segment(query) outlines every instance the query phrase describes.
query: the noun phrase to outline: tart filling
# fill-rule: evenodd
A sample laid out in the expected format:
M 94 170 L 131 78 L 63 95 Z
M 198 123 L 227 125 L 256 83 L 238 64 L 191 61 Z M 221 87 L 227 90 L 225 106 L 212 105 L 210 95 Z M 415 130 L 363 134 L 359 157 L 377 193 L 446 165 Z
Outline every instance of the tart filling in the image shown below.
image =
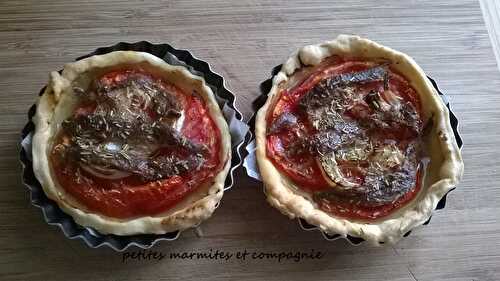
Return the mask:
M 428 220 L 441 198 L 457 184 L 463 174 L 463 162 L 450 123 L 447 109 L 422 70 L 409 56 L 358 36 L 341 35 L 332 41 L 303 47 L 293 54 L 282 66 L 281 71 L 275 76 L 266 102 L 256 115 L 256 155 L 268 202 L 290 218 L 300 218 L 328 233 L 362 238 L 373 244 L 397 242 L 407 232 Z
M 38 103 L 34 121 L 36 126 L 33 141 L 33 165 L 35 173 L 48 197 L 54 200 L 81 225 L 94 227 L 101 232 L 122 235 L 145 233 L 164 233 L 194 226 L 211 215 L 222 197 L 224 181 L 230 166 L 230 137 L 228 128 L 213 94 L 202 78 L 193 75 L 183 67 L 170 65 L 150 54 L 130 51 L 120 51 L 91 57 L 65 66 L 62 73 L 53 72 L 48 86 Z
M 405 78 L 390 69 L 390 62 L 377 62 L 333 57 L 328 60 L 327 64 L 314 72 L 308 77 L 291 88 L 281 90 L 273 111 L 268 112 L 267 154 L 282 173 L 289 177 L 300 188 L 309 193 L 322 210 L 342 217 L 362 219 L 376 219 L 387 215 L 415 197 L 420 188 L 419 171 L 422 155 L 421 139 L 423 135 L 423 123 L 420 116 L 420 101 L 418 96 Z
M 139 69 L 128 68 L 107 73 L 96 80 L 86 92 L 76 87 L 79 100 L 72 115 L 64 121 L 54 143 L 50 159 L 58 182 L 68 192 L 91 210 L 113 217 L 122 218 L 145 215 L 154 215 L 167 210 L 188 194 L 209 180 L 222 168 L 220 159 L 220 132 L 209 115 L 203 99 L 197 95 L 184 93 L 178 88 Z

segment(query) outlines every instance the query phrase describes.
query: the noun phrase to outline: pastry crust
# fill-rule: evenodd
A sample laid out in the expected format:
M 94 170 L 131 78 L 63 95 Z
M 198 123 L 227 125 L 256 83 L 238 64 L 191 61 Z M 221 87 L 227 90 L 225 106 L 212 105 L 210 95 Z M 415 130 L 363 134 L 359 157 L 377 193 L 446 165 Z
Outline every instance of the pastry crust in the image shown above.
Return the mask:
M 305 46 L 294 53 L 283 65 L 280 72 L 273 77 L 273 83 L 266 102 L 262 108 L 257 112 L 255 133 L 257 146 L 256 153 L 258 165 L 264 184 L 266 196 L 269 203 L 290 218 L 303 218 L 310 224 L 318 226 L 321 230 L 329 234 L 339 234 L 345 237 L 349 235 L 362 238 L 373 244 L 378 244 L 382 242 L 391 244 L 399 240 L 404 234 L 427 221 L 436 207 L 440 199 L 458 183 L 463 173 L 463 161 L 450 124 L 448 110 L 422 70 L 411 57 L 407 55 L 358 36 L 344 35 L 339 35 L 335 40 L 315 45 Z M 266 115 L 278 97 L 280 88 L 285 87 L 288 82 L 293 83 L 290 78 L 297 70 L 303 67 L 318 65 L 321 61 L 333 55 L 371 59 L 384 59 L 392 62 L 392 67 L 409 79 L 410 84 L 416 91 L 421 99 L 423 120 L 433 118 L 433 126 L 430 136 L 424 144 L 430 155 L 430 162 L 427 168 L 423 186 L 416 198 L 403 207 L 387 217 L 368 222 L 347 219 L 330 215 L 319 209 L 307 194 L 296 187 L 293 182 L 278 170 L 266 155 L 266 134 L 267 128 Z
M 38 101 L 36 114 L 33 119 L 35 126 L 35 131 L 32 144 L 33 160 L 33 170 L 48 197 L 56 202 L 62 210 L 72 216 L 79 225 L 91 227 L 105 234 L 127 235 L 151 233 L 160 234 L 192 227 L 211 216 L 223 195 L 225 180 L 231 165 L 231 142 L 228 126 L 217 103 L 213 92 L 206 84 L 203 78 L 192 74 L 184 67 L 170 65 L 159 58 L 147 53 L 131 51 L 118 51 L 110 53 L 91 57 L 72 63 L 66 64 L 61 74 L 55 71 L 51 73 L 49 83 L 45 91 Z M 210 184 L 202 186 L 181 201 L 173 208 L 159 215 L 121 219 L 109 217 L 90 211 L 80 204 L 57 183 L 52 173 L 48 158 L 52 145 L 53 140 L 63 120 L 71 114 L 77 100 L 72 89 L 75 83 L 84 81 L 95 72 L 125 65 L 136 65 L 140 65 L 158 73 L 162 78 L 187 92 L 195 91 L 204 99 L 210 115 L 221 133 L 221 159 L 223 167 Z

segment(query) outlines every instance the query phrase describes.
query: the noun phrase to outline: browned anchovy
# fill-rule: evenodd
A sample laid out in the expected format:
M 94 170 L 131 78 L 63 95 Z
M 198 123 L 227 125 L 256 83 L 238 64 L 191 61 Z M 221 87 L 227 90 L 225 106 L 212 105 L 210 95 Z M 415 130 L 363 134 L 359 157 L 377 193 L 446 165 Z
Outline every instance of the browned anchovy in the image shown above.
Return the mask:
M 344 117 L 345 109 L 352 105 L 357 95 L 352 85 L 384 80 L 384 88 L 388 89 L 388 73 L 385 66 L 379 66 L 363 71 L 344 74 L 325 79 L 319 83 L 299 101 L 299 105 L 312 125 L 317 131 L 313 136 L 298 140 L 292 144 L 290 152 L 307 150 L 314 155 L 322 155 L 350 147 L 355 140 L 366 139 L 367 130 L 385 128 L 396 126 L 404 126 L 419 131 L 419 121 L 415 108 L 409 103 L 402 103 L 399 110 L 387 110 L 381 106 L 384 101 L 378 92 L 372 90 L 365 98 L 365 102 L 373 108 L 373 115 L 366 115 L 367 120 L 350 121 Z M 376 206 L 393 202 L 412 189 L 416 180 L 414 168 L 416 160 L 411 150 L 416 148 L 411 144 L 404 154 L 411 157 L 406 159 L 403 163 L 389 172 L 371 171 L 369 167 L 363 184 L 352 188 L 339 188 L 326 192 L 317 193 L 315 197 L 319 199 L 331 199 L 358 202 L 365 205 Z
M 63 122 L 62 126 L 65 134 L 71 138 L 71 143 L 65 147 L 64 154 L 82 165 L 100 170 L 111 171 L 117 171 L 127 174 L 135 174 L 147 180 L 154 180 L 166 178 L 193 169 L 198 169 L 204 162 L 205 147 L 193 143 L 181 135 L 173 126 L 182 113 L 180 104 L 173 95 L 163 92 L 153 81 L 140 77 L 133 77 L 120 86 L 109 87 L 98 84 L 96 91 L 100 94 L 78 95 L 88 101 L 96 100 L 97 108 L 92 114 L 73 116 Z M 145 112 L 141 106 L 147 98 L 148 107 L 155 109 L 156 118 L 152 118 Z M 176 152 L 167 156 L 155 153 L 163 148 Z M 132 93 L 132 98 L 126 96 Z M 138 97 L 142 99 L 133 101 Z
M 334 87 L 340 85 L 344 85 L 365 83 L 377 81 L 382 81 L 387 78 L 387 71 L 385 66 L 378 66 L 363 71 L 347 73 L 332 77 L 325 80 L 329 88 L 330 87 Z
M 309 117 L 315 117 L 318 119 L 325 119 L 326 116 L 318 116 L 317 112 L 322 110 L 329 109 L 338 113 L 342 113 L 346 106 L 351 104 L 355 94 L 350 86 L 353 84 L 360 84 L 388 79 L 386 67 L 384 66 L 378 66 L 363 71 L 348 73 L 335 76 L 322 81 L 301 98 L 299 104 L 305 111 Z M 314 122 L 317 120 L 309 120 Z
M 378 206 L 392 203 L 411 190 L 415 187 L 416 176 L 410 170 L 406 169 L 399 169 L 401 170 L 384 175 L 378 174 L 366 179 L 374 182 L 364 184 L 358 189 L 355 188 L 351 189 L 347 192 L 343 189 L 332 189 L 327 191 L 315 193 L 314 197 L 318 199 L 340 200 L 351 200 L 356 204 L 361 204 L 365 206 Z
M 349 103 L 349 95 L 347 86 L 352 84 L 365 83 L 376 81 L 380 81 L 388 79 L 386 67 L 385 65 L 375 67 L 362 71 L 343 74 L 328 78 L 322 81 L 317 85 L 308 93 L 301 98 L 299 105 L 306 111 L 308 116 L 318 115 L 317 109 L 329 105 L 333 99 L 341 101 L 341 103 L 345 104 Z M 293 114 L 285 113 L 275 119 L 268 130 L 268 134 L 274 133 L 282 129 L 295 125 L 297 119 Z M 317 116 L 317 119 L 322 119 L 322 122 L 327 122 L 331 121 L 330 118 L 324 118 L 327 116 Z
M 352 105 L 354 99 L 356 94 L 353 88 L 349 87 L 350 84 L 380 81 L 387 78 L 385 66 L 378 66 L 363 71 L 344 74 L 332 77 L 322 81 L 301 98 L 299 105 L 305 113 L 310 123 L 318 130 L 317 134 L 307 139 L 307 145 L 310 151 L 324 153 L 338 149 L 342 145 L 348 145 L 355 139 L 362 136 L 363 132 L 357 123 L 344 119 L 342 115 L 348 106 Z
M 366 177 L 363 184 L 357 188 L 345 189 L 338 188 L 314 194 L 315 198 L 319 199 L 338 200 L 351 200 L 356 204 L 361 204 L 365 206 L 378 206 L 391 203 L 395 201 L 405 194 L 409 192 L 415 188 L 416 177 L 415 170 L 411 167 L 415 163 L 411 161 L 407 161 L 404 165 L 400 166 L 395 170 L 388 173 L 383 174 L 375 172 L 369 172 Z

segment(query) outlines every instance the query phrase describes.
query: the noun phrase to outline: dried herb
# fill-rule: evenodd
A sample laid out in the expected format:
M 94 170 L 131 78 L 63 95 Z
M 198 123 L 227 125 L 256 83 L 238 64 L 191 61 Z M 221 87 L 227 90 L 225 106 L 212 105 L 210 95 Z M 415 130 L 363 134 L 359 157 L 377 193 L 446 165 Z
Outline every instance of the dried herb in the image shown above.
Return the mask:
M 358 90 L 360 84 L 382 80 L 384 91 L 389 91 L 389 74 L 385 65 L 361 71 L 339 75 L 322 80 L 299 100 L 299 114 L 303 114 L 314 130 L 312 135 L 303 134 L 284 149 L 289 156 L 306 152 L 318 159 L 324 171 L 336 185 L 331 191 L 318 193 L 313 196 L 319 200 L 342 200 L 366 205 L 375 206 L 393 202 L 414 188 L 416 180 L 417 154 L 419 148 L 416 140 L 404 145 L 403 151 L 393 142 L 386 140 L 381 142 L 377 137 L 386 132 L 402 132 L 403 137 L 419 137 L 422 131 L 420 119 L 415 107 L 410 101 L 403 102 L 399 99 L 387 101 L 384 92 L 373 90 L 366 94 Z M 341 161 L 344 164 L 354 165 L 365 178 L 361 184 L 356 184 L 353 176 L 340 170 Z M 294 122 L 293 116 L 282 115 L 275 121 L 269 133 L 274 133 L 277 128 L 285 128 Z M 356 117 L 352 118 L 352 112 L 356 112 Z
M 94 91 L 90 91 L 88 95 L 82 95 L 81 90 L 77 90 L 83 104 L 95 104 L 95 109 L 92 113 L 74 115 L 63 122 L 62 127 L 65 134 L 70 140 L 60 151 L 65 155 L 78 162 L 87 170 L 104 177 L 113 177 L 119 175 L 137 175 L 146 180 L 156 180 L 169 177 L 191 170 L 199 169 L 205 160 L 206 147 L 195 144 L 180 134 L 177 128 L 182 116 L 181 104 L 174 95 L 168 92 L 151 78 L 138 74 L 129 76 L 125 81 L 111 85 L 100 81 L 95 86 Z M 165 150 L 169 153 L 158 153 Z

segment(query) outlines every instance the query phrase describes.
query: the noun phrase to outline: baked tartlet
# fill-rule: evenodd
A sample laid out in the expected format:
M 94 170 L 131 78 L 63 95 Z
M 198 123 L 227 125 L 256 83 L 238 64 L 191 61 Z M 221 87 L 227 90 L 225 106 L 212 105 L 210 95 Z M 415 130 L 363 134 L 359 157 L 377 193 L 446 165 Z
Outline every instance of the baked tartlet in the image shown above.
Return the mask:
M 284 214 L 292 218 L 301 218 L 329 234 L 358 237 L 374 243 L 394 243 L 410 230 L 428 220 L 440 199 L 458 183 L 463 172 L 463 162 L 449 120 L 448 111 L 423 71 L 409 56 L 358 36 L 340 35 L 335 40 L 301 48 L 284 63 L 279 73 L 273 77 L 272 86 L 266 102 L 256 115 L 255 128 L 257 149 L 256 156 L 268 201 Z
M 116 51 L 107 54 L 93 56 L 66 65 L 62 73 L 52 72 L 47 88 L 37 103 L 37 110 L 33 120 L 36 126 L 32 144 L 33 170 L 47 196 L 54 201 L 80 225 L 91 227 L 102 233 L 128 235 L 148 233 L 160 234 L 189 228 L 210 217 L 223 195 L 224 183 L 231 164 L 231 142 L 228 127 L 212 91 L 205 83 L 203 78 L 193 75 L 184 66 L 173 66 L 151 54 L 132 51 Z

